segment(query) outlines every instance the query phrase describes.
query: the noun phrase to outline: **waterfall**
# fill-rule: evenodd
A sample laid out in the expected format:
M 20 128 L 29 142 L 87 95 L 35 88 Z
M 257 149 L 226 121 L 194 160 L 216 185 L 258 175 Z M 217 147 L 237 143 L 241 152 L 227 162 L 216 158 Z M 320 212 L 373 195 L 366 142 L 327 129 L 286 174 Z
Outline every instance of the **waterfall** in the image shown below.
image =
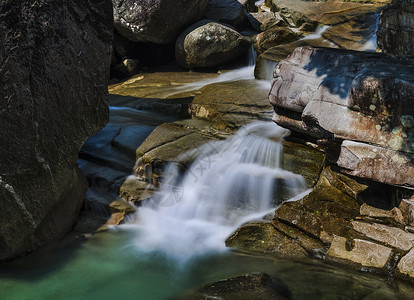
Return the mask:
M 248 55 L 248 66 L 255 66 L 257 57 L 257 54 L 254 47 L 253 43 L 252 43 L 249 50 Z
M 224 240 L 240 225 L 253 216 L 262 216 L 275 208 L 282 200 L 292 197 L 306 189 L 302 176 L 280 169 L 282 148 L 281 140 L 289 131 L 270 122 L 260 122 L 248 124 L 226 140 L 208 143 L 186 155 L 197 156 L 190 168 L 183 174 L 180 173 L 180 165 L 172 163 L 166 168 L 159 192 L 133 215 L 123 227 L 138 231 L 135 246 L 142 251 L 158 251 L 179 259 L 185 260 L 198 255 L 225 250 Z

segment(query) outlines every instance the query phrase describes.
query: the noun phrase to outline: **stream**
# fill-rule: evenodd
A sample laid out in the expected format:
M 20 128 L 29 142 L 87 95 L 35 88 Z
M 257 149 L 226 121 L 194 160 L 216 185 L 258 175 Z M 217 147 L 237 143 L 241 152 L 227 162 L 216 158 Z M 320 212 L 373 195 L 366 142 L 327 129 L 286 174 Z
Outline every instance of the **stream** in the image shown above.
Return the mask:
M 270 122 L 256 122 L 248 125 L 225 140 L 209 143 L 198 149 L 198 158 L 184 175 L 173 163 L 168 166 L 159 192 L 126 220 L 125 224 L 113 227 L 106 231 L 86 236 L 72 235 L 60 241 L 0 269 L 0 299 L 115 299 L 179 299 L 183 295 L 208 283 L 250 272 L 266 272 L 281 282 L 290 292 L 293 299 L 408 299 L 414 291 L 408 284 L 365 273 L 346 270 L 324 264 L 316 260 L 295 260 L 242 253 L 225 247 L 224 241 L 240 224 L 252 219 L 259 219 L 275 208 L 282 199 L 277 194 L 283 186 L 285 200 L 306 191 L 306 187 L 301 177 L 280 168 L 281 140 L 288 131 Z M 110 122 L 103 131 L 118 130 L 124 126 L 132 126 L 142 134 L 131 147 L 135 147 L 147 137 L 156 125 L 172 120 L 171 117 L 120 107 L 112 107 Z M 104 137 L 98 135 L 100 143 L 92 145 L 97 152 L 109 156 L 121 155 L 108 150 Z M 79 160 L 81 168 L 96 168 L 98 163 Z M 210 166 L 203 171 L 195 169 L 208 160 Z M 209 83 L 211 79 L 185 87 L 194 88 Z M 122 167 L 122 159 L 118 158 L 120 165 L 111 166 L 119 171 Z M 132 158 L 125 158 L 125 164 L 131 163 Z

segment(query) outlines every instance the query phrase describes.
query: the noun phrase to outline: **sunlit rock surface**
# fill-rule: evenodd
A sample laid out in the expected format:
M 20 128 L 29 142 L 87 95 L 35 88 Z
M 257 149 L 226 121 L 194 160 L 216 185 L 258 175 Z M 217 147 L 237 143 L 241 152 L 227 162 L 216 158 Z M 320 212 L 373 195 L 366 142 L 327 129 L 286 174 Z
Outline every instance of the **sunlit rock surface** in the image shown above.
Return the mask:
M 165 0 L 158 0 L 154 1 L 146 0 L 113 0 L 114 16 L 114 24 L 119 33 L 133 41 L 144 42 L 151 42 L 161 44 L 167 44 L 173 42 L 184 28 L 201 19 L 207 4 L 209 0 L 179 0 L 175 1 Z
M 344 141 L 337 164 L 352 175 L 372 179 L 376 181 L 403 187 L 414 187 L 409 175 L 412 168 L 412 160 L 414 132 L 414 113 L 412 109 L 412 99 L 414 63 L 410 58 L 396 58 L 374 53 L 346 51 L 342 50 L 302 47 L 296 49 L 286 60 L 282 60 L 275 70 L 275 76 L 269 98 L 276 111 L 274 119 L 279 125 L 284 126 L 302 134 L 319 139 L 326 139 L 331 141 L 344 139 L 355 142 Z
M 84 198 L 87 184 L 76 163 L 78 152 L 85 139 L 103 127 L 107 120 L 107 82 L 111 57 L 112 25 L 112 7 L 110 1 L 42 1 L 28 2 L 2 1 L 0 8 L 0 109 L 0 200 L 2 209 L 0 215 L 0 261 L 22 255 L 47 242 L 60 237 L 69 231 L 78 214 Z

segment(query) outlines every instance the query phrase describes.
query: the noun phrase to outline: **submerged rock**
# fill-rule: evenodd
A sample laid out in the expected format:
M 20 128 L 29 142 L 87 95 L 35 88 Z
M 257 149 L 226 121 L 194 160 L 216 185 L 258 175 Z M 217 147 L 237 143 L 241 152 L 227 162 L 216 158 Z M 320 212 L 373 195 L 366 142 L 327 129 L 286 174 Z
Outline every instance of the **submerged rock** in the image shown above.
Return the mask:
M 76 163 L 79 150 L 86 138 L 96 132 L 105 125 L 108 115 L 106 88 L 111 58 L 112 26 L 112 7 L 110 1 L 53 1 L 18 2 L 5 0 L 0 7 L 0 72 L 1 76 L 0 85 L 0 200 L 2 208 L 0 214 L 0 260 L 10 259 L 22 255 L 47 242 L 61 237 L 71 229 L 82 205 L 87 184 Z
M 383 10 L 377 32 L 378 40 L 378 47 L 382 52 L 395 55 L 414 55 L 414 1 L 393 0 L 391 4 Z
M 249 43 L 242 35 L 232 28 L 226 25 L 219 23 L 205 20 L 197 23 L 186 29 L 179 37 L 176 42 L 175 54 L 177 60 L 181 66 L 188 69 L 200 67 L 211 67 L 220 65 L 235 59 L 247 51 Z
M 120 34 L 133 41 L 142 42 L 151 42 L 159 44 L 167 44 L 173 42 L 185 27 L 201 19 L 208 2 L 208 0 L 175 0 L 177 1 L 161 0 L 152 1 L 146 0 L 113 0 L 114 22 L 116 28 Z
M 252 273 L 248 274 L 242 275 L 236 277 L 223 280 L 207 285 L 200 289 L 192 295 L 184 296 L 181 299 L 189 300 L 208 299 L 239 300 L 239 299 L 272 300 L 284 300 L 291 299 L 291 293 L 285 284 L 279 280 L 265 273 Z

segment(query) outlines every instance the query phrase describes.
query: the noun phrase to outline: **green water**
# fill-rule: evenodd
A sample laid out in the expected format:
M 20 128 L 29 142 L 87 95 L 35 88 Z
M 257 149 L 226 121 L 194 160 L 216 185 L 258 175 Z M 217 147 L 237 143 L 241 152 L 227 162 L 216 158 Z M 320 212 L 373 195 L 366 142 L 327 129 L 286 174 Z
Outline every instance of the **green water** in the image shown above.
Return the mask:
M 250 256 L 230 251 L 225 253 L 210 255 L 186 263 L 178 262 L 156 253 L 140 253 L 132 242 L 135 232 L 118 230 L 113 232 L 105 232 L 97 234 L 86 241 L 71 238 L 1 268 L 0 275 L 0 299 L 149 299 L 179 299 L 182 294 L 208 283 L 245 273 L 261 271 L 266 272 L 282 281 L 289 289 L 294 299 L 410 299 L 414 294 L 414 289 L 406 283 L 396 282 L 389 282 L 385 279 L 368 274 L 353 272 L 325 265 L 317 261 L 295 262 L 291 260 Z

